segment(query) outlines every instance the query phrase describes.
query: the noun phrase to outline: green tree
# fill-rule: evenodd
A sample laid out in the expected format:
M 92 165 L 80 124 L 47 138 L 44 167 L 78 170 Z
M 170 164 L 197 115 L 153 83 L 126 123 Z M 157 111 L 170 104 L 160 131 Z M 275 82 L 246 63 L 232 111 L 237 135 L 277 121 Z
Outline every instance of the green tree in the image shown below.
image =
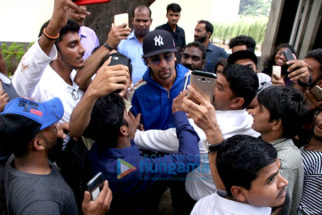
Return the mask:
M 273 0 L 240 0 L 239 13 L 239 15 L 245 15 L 260 16 L 264 16 L 268 17 L 269 15 L 271 5 L 271 1 Z

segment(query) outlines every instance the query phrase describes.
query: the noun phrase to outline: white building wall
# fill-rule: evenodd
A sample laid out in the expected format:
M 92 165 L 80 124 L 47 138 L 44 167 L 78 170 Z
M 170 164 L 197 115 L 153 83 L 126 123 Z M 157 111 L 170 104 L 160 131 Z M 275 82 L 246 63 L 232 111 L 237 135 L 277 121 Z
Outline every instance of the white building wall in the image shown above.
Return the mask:
M 54 0 L 0 0 L 0 27 L 1 25 L 0 41 L 17 42 L 27 42 L 36 41 L 39 30 L 43 23 L 51 17 Z M 186 43 L 193 41 L 194 29 L 198 20 L 203 19 L 213 22 L 218 21 L 226 21 L 236 19 L 238 15 L 239 4 L 240 0 L 178 0 L 174 1 L 168 0 L 156 0 L 151 6 L 153 22 L 151 27 L 152 31 L 157 26 L 167 22 L 166 15 L 166 6 L 171 3 L 176 2 L 182 7 L 181 18 L 178 25 L 186 31 Z
M 51 17 L 52 13 L 54 0 L 0 0 L 0 27 L 1 25 L 0 41 L 11 42 L 30 42 L 36 40 L 41 26 L 45 22 Z
M 234 20 L 238 18 L 238 13 L 240 0 L 175 0 L 177 1 L 169 0 L 156 0 L 150 7 L 152 11 L 152 16 L 153 22 L 151 27 L 152 31 L 155 27 L 167 22 L 166 13 L 166 8 L 168 4 L 173 3 L 177 3 L 182 7 L 181 16 L 178 25 L 184 29 L 186 37 L 186 42 L 188 43 L 193 41 L 194 29 L 198 21 L 202 19 L 207 20 L 213 23 L 216 21 L 230 21 Z

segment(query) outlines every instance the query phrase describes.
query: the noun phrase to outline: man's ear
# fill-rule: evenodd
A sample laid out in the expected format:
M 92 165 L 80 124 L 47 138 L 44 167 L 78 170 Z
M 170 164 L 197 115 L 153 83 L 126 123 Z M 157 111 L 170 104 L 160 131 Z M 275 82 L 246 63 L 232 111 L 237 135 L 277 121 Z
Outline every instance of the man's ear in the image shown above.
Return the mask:
M 282 129 L 282 120 L 281 119 L 277 119 L 275 120 L 274 120 L 270 123 L 272 123 L 272 129 L 273 131 L 277 131 L 281 129 Z
M 144 60 L 148 68 L 149 67 L 150 69 L 150 63 L 148 59 L 149 58 L 144 58 Z
M 120 128 L 120 130 L 119 130 L 121 135 L 124 136 L 129 136 L 129 130 L 128 126 L 124 125 L 123 124 Z
M 32 150 L 35 151 L 43 151 L 45 148 L 43 140 L 42 142 L 41 139 L 36 137 L 36 138 L 33 139 L 31 143 Z
M 210 40 L 212 33 L 211 32 L 207 32 L 207 35 Z
M 235 200 L 241 202 L 246 202 L 247 198 L 246 195 L 246 191 L 248 191 L 244 188 L 239 186 L 235 186 L 235 185 L 231 187 L 231 192 L 234 199 Z
M 240 97 L 235 97 L 237 98 L 233 98 L 230 104 L 230 107 L 234 110 L 241 109 L 243 106 L 245 101 L 244 98 Z

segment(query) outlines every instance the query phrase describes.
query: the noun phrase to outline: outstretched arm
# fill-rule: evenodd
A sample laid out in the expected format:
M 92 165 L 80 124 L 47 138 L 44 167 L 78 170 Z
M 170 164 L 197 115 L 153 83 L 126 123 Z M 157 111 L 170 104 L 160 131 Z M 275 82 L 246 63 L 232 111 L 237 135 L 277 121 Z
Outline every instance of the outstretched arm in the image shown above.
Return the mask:
M 57 51 L 54 45 L 56 40 L 62 27 L 66 25 L 68 18 L 68 13 L 71 8 L 81 13 L 86 13 L 86 11 L 82 9 L 71 0 L 55 0 L 53 14 L 47 26 L 44 30 L 39 40 L 33 44 L 33 45 L 26 53 L 23 57 L 18 66 L 15 72 L 12 83 L 17 93 L 20 97 L 31 98 L 33 92 L 41 77 L 43 72 L 50 62 L 54 60 L 57 56 Z
M 84 95 L 73 111 L 70 122 L 70 135 L 74 137 L 80 137 L 88 125 L 90 120 L 91 113 L 95 103 L 98 98 L 106 95 L 116 90 L 125 90 L 127 84 L 130 80 L 129 74 L 128 67 L 122 65 L 108 66 L 110 62 L 110 58 L 99 69 L 95 78 L 88 88 Z
M 84 67 L 83 68 L 78 70 L 76 77 L 75 75 L 75 80 L 74 80 L 81 89 L 85 91 L 89 85 L 91 81 L 91 77 L 95 74 L 99 67 L 104 57 L 111 53 L 111 52 L 112 51 L 105 46 L 103 45 L 95 51 L 84 63 Z M 127 38 L 131 31 L 132 30 L 124 25 L 114 27 L 113 25 L 108 35 L 108 38 L 104 44 L 106 44 L 110 47 L 114 49 L 115 49 L 121 40 Z
M 189 97 L 184 98 L 182 107 L 188 114 L 188 116 L 192 118 L 198 127 L 200 127 L 205 132 L 207 139 L 208 143 L 213 144 L 219 144 L 224 140 L 216 119 L 215 110 L 214 106 L 206 99 L 194 88 L 192 86 L 188 86 L 190 93 Z M 225 187 L 218 173 L 216 163 L 216 153 L 208 153 L 210 168 L 213 178 L 214 182 L 216 185 L 217 189 L 221 190 L 225 190 Z M 191 99 L 188 98 L 191 97 Z

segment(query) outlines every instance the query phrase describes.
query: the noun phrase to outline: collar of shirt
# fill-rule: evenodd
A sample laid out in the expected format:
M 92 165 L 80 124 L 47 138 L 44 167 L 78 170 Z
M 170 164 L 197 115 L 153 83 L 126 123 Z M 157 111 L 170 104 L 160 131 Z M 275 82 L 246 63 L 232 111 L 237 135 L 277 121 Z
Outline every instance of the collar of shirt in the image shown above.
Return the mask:
M 134 143 L 135 142 L 131 141 L 131 145 L 130 147 L 122 148 L 109 148 L 99 149 L 97 143 L 94 143 L 92 149 L 90 149 L 98 152 L 99 150 L 100 156 L 108 158 L 122 158 L 130 156 L 140 156 L 140 152 L 138 148 Z
M 2 82 L 8 85 L 12 82 L 11 81 L 10 78 L 5 75 L 1 73 L 0 74 L 0 78 Z
M 211 52 L 215 51 L 215 47 L 211 42 L 210 40 L 207 47 L 207 51 L 211 51 Z
M 79 32 L 78 32 L 81 38 L 82 37 L 87 37 L 88 35 L 85 27 L 84 26 L 80 26 Z
M 175 33 L 179 33 L 180 31 L 180 29 L 178 25 L 176 25 L 176 28 Z M 173 31 L 171 27 L 167 21 L 166 26 L 167 26 L 169 30 L 171 30 L 172 33 Z
M 257 207 L 247 204 L 241 203 L 236 201 L 230 200 L 221 196 L 219 195 L 221 194 L 216 193 L 214 196 L 214 197 L 216 204 L 215 208 L 215 213 L 213 214 L 217 214 L 216 212 L 220 212 L 218 214 L 224 214 L 224 213 L 221 212 L 226 212 L 225 214 L 226 214 L 233 212 L 237 212 L 236 214 L 242 215 L 251 214 L 270 214 L 271 212 L 271 208 L 269 207 Z
M 279 145 L 283 145 L 291 143 L 292 143 L 294 142 L 290 139 L 285 138 L 281 138 L 270 142 L 271 144 L 275 146 Z

